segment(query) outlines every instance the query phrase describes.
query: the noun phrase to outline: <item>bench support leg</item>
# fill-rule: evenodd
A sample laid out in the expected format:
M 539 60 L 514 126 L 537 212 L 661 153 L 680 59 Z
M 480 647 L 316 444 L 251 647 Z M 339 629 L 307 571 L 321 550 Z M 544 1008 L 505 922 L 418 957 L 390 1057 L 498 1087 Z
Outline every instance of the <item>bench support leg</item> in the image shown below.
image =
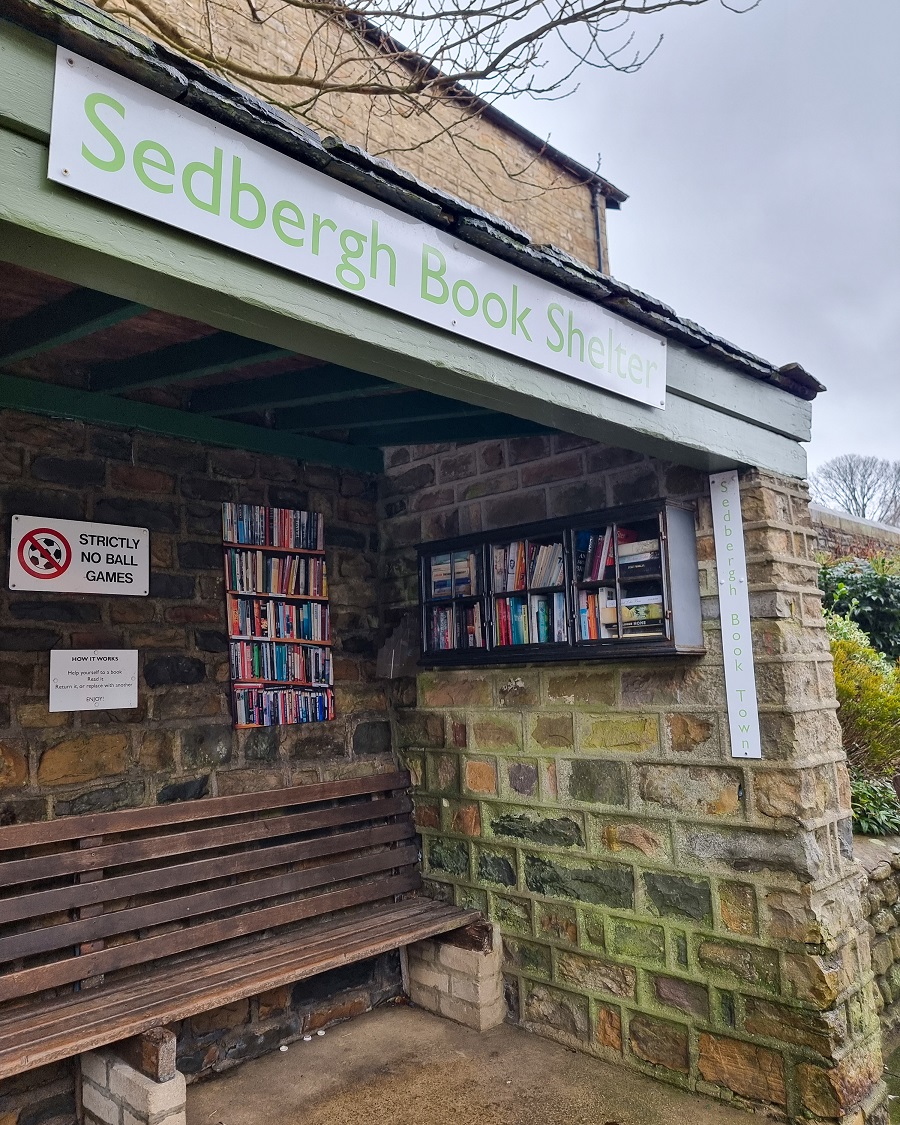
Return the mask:
M 472 927 L 408 945 L 409 996 L 413 1004 L 480 1031 L 485 1031 L 502 1023 L 506 1015 L 502 983 L 499 932 L 485 924 L 476 935 Z
M 185 1125 L 186 1085 L 184 1076 L 176 1071 L 169 1080 L 158 1082 L 142 1073 L 126 1061 L 112 1049 L 102 1049 L 81 1054 L 82 1102 L 86 1125 Z

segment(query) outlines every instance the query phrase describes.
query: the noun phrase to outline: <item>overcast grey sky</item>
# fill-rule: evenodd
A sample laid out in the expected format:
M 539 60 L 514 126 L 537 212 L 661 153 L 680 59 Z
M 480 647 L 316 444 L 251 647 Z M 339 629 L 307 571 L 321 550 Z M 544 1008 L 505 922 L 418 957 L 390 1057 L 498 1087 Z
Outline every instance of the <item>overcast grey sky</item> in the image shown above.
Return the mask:
M 609 215 L 612 273 L 673 305 L 679 313 L 776 363 L 798 361 L 830 389 L 814 403 L 810 467 L 844 451 L 900 458 L 900 262 L 900 0 L 763 0 L 758 9 L 738 17 L 712 1 L 704 7 L 633 19 L 633 27 L 648 47 L 660 30 L 666 35 L 662 47 L 643 69 L 629 76 L 609 71 L 585 73 L 580 90 L 571 99 L 556 104 L 515 102 L 508 109 L 524 123 L 591 167 L 599 150 L 602 174 L 630 194 L 621 211 Z

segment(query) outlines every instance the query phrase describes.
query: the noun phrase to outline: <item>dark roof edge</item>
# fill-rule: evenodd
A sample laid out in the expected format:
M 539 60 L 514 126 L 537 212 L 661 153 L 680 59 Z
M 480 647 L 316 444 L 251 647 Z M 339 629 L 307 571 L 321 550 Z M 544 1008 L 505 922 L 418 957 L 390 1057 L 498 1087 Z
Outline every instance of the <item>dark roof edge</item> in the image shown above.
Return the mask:
M 512 224 L 446 192 L 422 182 L 393 164 L 333 138 L 323 138 L 301 122 L 80 0 L 3 0 L 3 17 L 233 129 L 426 222 L 451 232 L 455 237 L 642 325 L 703 355 L 808 401 L 826 388 L 797 364 L 776 366 L 677 315 L 670 306 L 583 263 L 555 246 L 534 246 L 528 235 Z

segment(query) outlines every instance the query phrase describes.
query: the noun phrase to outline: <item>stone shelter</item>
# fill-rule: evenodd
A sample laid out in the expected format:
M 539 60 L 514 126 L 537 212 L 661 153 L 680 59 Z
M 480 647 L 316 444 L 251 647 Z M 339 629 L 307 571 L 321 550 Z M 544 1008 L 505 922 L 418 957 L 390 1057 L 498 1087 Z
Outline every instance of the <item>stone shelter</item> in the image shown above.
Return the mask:
M 149 529 L 147 596 L 5 588 L 0 599 L 0 837 L 24 825 L 410 770 L 428 895 L 483 914 L 498 930 L 507 1019 L 541 1035 L 687 1088 L 797 1122 L 885 1125 L 880 1031 L 827 641 L 821 619 L 803 447 L 818 383 L 799 366 L 776 367 L 681 318 L 669 307 L 502 220 L 353 147 L 317 134 L 77 0 L 11 0 L 0 23 L 0 363 L 2 546 L 11 563 L 28 561 L 12 517 Z M 223 503 L 321 513 L 331 619 L 334 718 L 325 722 L 235 724 L 234 630 L 223 578 Z M 402 994 L 444 1012 L 453 965 L 425 947 L 407 981 L 396 950 L 194 1016 L 177 1024 L 179 1072 L 198 1079 Z M 137 652 L 137 705 L 92 711 L 51 707 L 51 652 Z M 66 1124 L 76 1117 L 76 1061 L 64 1060 L 0 1080 L 2 1125 Z M 747 599 L 757 706 L 747 719 L 725 673 L 753 666 L 733 645 L 737 620 L 719 609 L 741 585 Z M 724 531 L 709 483 L 735 470 L 738 490 Z M 728 532 L 745 547 L 746 577 L 722 567 Z M 422 247 L 422 285 L 404 286 L 407 244 Z M 277 197 L 283 177 L 334 211 Z M 113 1080 L 112 1069 L 90 1057 L 82 1090 Z M 547 301 L 549 328 L 532 332 L 539 300 Z M 60 569 L 44 544 L 34 567 Z M 589 621 L 600 587 L 615 592 Z M 566 577 L 536 582 L 539 565 Z M 663 389 L 650 377 L 666 355 Z M 301 265 L 279 255 L 312 249 Z

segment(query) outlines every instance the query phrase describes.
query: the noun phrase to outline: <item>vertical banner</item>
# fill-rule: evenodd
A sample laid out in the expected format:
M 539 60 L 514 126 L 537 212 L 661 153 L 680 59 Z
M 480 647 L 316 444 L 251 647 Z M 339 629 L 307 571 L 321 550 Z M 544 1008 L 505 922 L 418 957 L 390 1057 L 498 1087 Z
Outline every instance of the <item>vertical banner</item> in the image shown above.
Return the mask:
M 732 758 L 762 758 L 752 644 L 745 546 L 737 470 L 710 475 L 710 485 L 718 583 L 728 716 Z

